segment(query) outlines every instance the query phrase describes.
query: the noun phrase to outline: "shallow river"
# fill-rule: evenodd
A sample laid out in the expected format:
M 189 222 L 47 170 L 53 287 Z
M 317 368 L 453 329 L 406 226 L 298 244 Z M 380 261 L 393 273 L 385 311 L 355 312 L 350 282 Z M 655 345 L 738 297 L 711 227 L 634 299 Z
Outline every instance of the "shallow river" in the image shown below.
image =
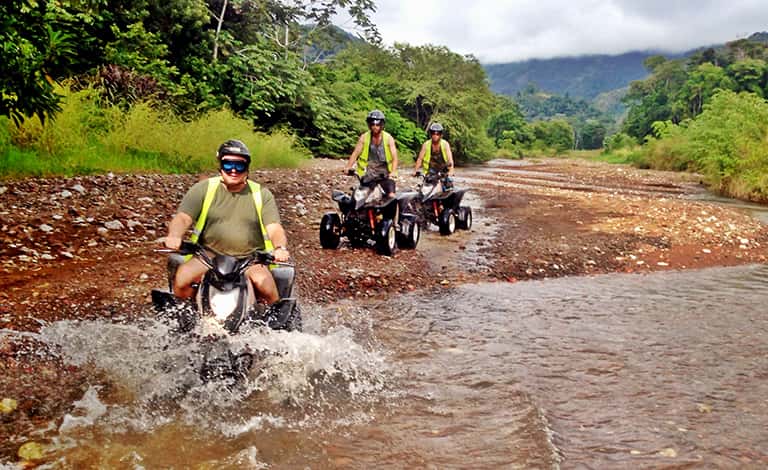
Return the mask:
M 468 285 L 361 307 L 347 304 L 307 312 L 308 333 L 248 333 L 230 341 L 233 351 L 247 346 L 262 353 L 247 382 L 232 386 L 199 383 L 193 358 L 201 346 L 189 341 L 169 339 L 163 326 L 153 323 L 60 322 L 44 328 L 41 339 L 70 364 L 87 364 L 94 372 L 94 384 L 64 420 L 29 437 L 47 445 L 53 468 L 644 468 L 765 468 L 768 464 L 768 265 L 646 275 L 613 275 L 503 284 Z

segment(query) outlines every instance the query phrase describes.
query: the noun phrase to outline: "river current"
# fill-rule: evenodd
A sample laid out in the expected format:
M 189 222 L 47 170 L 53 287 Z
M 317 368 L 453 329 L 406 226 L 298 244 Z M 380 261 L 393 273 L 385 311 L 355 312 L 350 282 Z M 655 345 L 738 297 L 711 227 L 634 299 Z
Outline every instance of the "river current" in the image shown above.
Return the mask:
M 172 338 L 164 326 L 153 321 L 120 323 L 100 321 L 60 322 L 44 327 L 38 339 L 68 363 L 93 369 L 93 384 L 64 419 L 28 437 L 45 444 L 50 468 L 721 468 L 768 467 L 768 265 L 640 275 L 611 275 L 526 282 L 465 285 L 360 306 L 344 303 L 308 312 L 306 333 L 250 332 L 228 340 L 228 348 L 257 351 L 257 362 L 247 381 L 234 385 L 199 382 L 192 357 L 201 352 L 195 342 Z

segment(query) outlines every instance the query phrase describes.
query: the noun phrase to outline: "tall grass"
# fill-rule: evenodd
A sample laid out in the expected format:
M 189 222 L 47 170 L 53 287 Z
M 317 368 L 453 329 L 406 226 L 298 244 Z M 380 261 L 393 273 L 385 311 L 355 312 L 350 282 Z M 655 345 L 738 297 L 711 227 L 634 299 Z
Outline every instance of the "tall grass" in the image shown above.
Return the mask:
M 18 126 L 6 119 L 0 120 L 0 176 L 6 177 L 72 175 L 110 172 L 152 172 L 171 173 L 212 171 L 215 167 L 215 153 L 219 145 L 227 139 L 240 139 L 252 150 L 252 168 L 281 167 L 295 167 L 311 156 L 307 150 L 298 145 L 294 137 L 286 133 L 267 134 L 254 132 L 250 123 L 237 117 L 228 109 L 210 112 L 188 122 L 150 103 L 139 103 L 126 110 L 115 106 L 102 106 L 96 93 L 92 89 L 73 92 L 63 88 L 60 92 L 64 95 L 61 112 L 54 119 L 43 122 L 36 117 L 26 119 Z

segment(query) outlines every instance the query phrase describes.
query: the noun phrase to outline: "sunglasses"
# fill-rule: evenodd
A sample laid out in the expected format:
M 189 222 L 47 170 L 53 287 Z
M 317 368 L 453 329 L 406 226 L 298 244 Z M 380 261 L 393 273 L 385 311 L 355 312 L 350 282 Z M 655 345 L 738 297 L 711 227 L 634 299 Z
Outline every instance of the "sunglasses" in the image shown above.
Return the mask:
M 221 160 L 220 165 L 220 169 L 225 172 L 230 172 L 234 170 L 237 173 L 243 173 L 247 171 L 248 167 L 247 162 L 240 160 Z
M 371 126 L 380 126 L 382 125 L 380 120 L 373 120 L 368 124 Z

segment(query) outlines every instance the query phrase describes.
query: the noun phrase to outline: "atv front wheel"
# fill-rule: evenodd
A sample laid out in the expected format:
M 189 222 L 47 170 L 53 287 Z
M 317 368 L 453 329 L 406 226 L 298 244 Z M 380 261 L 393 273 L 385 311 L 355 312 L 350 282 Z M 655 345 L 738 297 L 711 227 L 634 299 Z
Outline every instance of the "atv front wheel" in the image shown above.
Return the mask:
M 339 215 L 335 213 L 327 213 L 322 217 L 320 225 L 320 242 L 322 247 L 326 249 L 334 249 L 338 248 L 340 242 L 341 224 Z
M 394 254 L 396 247 L 396 230 L 393 221 L 389 219 L 386 219 L 381 221 L 377 227 L 375 240 L 376 244 L 376 249 L 378 253 L 386 256 L 390 256 Z
M 455 232 L 456 226 L 456 218 L 453 210 L 446 208 L 441 214 L 438 222 L 439 228 L 441 235 L 450 235 Z
M 406 249 L 415 249 L 420 239 L 421 228 L 415 217 L 408 217 L 402 219 L 400 223 L 400 230 L 397 236 L 397 241 L 398 247 Z
M 473 220 L 471 208 L 467 206 L 461 206 L 458 211 L 457 218 L 457 228 L 465 230 L 471 229 Z

